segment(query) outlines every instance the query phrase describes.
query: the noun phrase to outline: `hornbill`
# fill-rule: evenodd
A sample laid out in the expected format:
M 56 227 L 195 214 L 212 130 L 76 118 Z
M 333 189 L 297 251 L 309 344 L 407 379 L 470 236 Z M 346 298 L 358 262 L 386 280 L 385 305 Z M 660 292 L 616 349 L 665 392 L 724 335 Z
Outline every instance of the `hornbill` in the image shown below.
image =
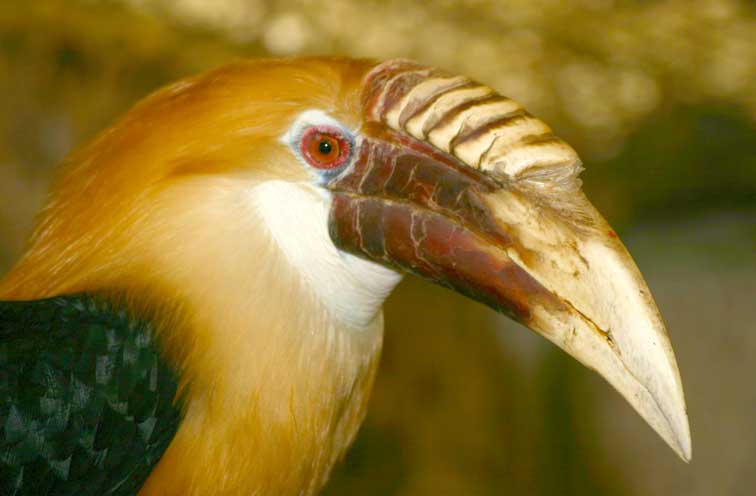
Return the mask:
M 170 85 L 147 97 L 110 128 L 65 160 L 25 254 L 0 283 L 1 490 L 3 494 L 304 495 L 316 494 L 352 440 L 364 416 L 381 349 L 383 330 L 382 303 L 406 272 L 428 279 L 501 311 L 545 337 L 605 378 L 685 461 L 691 457 L 691 441 L 680 375 L 664 324 L 642 276 L 614 231 L 583 195 L 578 177 L 582 165 L 574 150 L 517 103 L 468 78 L 401 59 L 379 63 L 340 57 L 241 61 Z

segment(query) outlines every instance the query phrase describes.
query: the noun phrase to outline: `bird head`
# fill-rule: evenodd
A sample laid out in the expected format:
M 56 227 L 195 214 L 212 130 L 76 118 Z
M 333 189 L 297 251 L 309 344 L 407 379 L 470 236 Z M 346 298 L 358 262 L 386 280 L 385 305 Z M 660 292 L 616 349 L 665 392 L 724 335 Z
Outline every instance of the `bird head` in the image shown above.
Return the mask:
M 575 151 L 514 101 L 471 79 L 403 60 L 383 62 L 314 58 L 241 62 L 168 86 L 141 102 L 109 130 L 67 160 L 26 255 L 0 287 L 4 297 L 29 298 L 84 291 L 120 291 L 128 295 L 159 293 L 164 300 L 179 301 L 195 324 L 194 335 L 167 336 L 184 368 L 199 354 L 213 357 L 196 377 L 229 367 L 228 383 L 250 384 L 245 364 L 227 358 L 248 350 L 257 358 L 275 347 L 262 337 L 286 326 L 283 361 L 308 371 L 307 378 L 331 372 L 315 368 L 319 354 L 296 344 L 328 328 L 328 353 L 347 355 L 357 348 L 377 353 L 382 301 L 407 272 L 442 285 L 501 311 L 548 339 L 610 382 L 683 459 L 691 458 L 690 436 L 682 386 L 668 335 L 648 287 L 620 239 L 582 193 L 578 175 L 583 167 Z M 275 383 L 277 361 L 265 364 L 266 383 Z M 274 408 L 282 419 L 291 412 L 289 405 Z M 351 391 L 353 381 L 333 388 Z

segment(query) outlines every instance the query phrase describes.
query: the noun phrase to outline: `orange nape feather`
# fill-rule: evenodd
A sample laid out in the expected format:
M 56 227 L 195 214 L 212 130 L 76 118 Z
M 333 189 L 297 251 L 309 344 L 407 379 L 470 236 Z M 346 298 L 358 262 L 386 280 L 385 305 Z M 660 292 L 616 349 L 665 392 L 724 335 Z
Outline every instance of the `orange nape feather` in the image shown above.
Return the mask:
M 25 255 L 0 283 L 0 299 L 34 299 L 81 292 L 98 293 L 120 298 L 135 312 L 156 315 L 157 331 L 167 357 L 177 365 L 185 402 L 185 417 L 176 436 L 140 494 L 149 495 L 262 494 L 311 494 L 322 486 L 335 460 L 345 451 L 363 417 L 381 346 L 383 321 L 380 314 L 361 332 L 343 332 L 278 249 L 249 202 L 249 190 L 268 177 L 302 182 L 309 178 L 279 139 L 300 112 L 318 107 L 352 128 L 361 125 L 360 84 L 373 62 L 323 58 L 241 62 L 169 86 L 144 99 L 108 130 L 66 160 Z
M 152 94 L 136 105 L 121 119 L 86 146 L 71 154 L 62 165 L 27 252 L 0 284 L 0 296 L 9 299 L 29 299 L 64 293 L 133 284 L 145 271 L 130 271 L 145 245 L 151 245 L 151 227 L 165 220 L 159 210 L 163 192 L 190 176 L 207 175 L 225 176 L 248 175 L 250 179 L 260 181 L 269 177 L 295 179 L 304 177 L 304 171 L 288 158 L 288 152 L 278 140 L 298 113 L 310 108 L 320 108 L 352 127 L 357 127 L 361 118 L 359 101 L 362 77 L 372 66 L 372 62 L 327 58 L 306 58 L 239 62 L 168 86 Z

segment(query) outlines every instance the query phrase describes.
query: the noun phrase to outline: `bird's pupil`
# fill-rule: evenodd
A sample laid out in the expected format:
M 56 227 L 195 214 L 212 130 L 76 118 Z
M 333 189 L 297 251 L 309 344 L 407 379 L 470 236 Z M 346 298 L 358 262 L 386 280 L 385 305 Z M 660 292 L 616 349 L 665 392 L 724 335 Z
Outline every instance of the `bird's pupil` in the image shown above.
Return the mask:
M 332 150 L 332 145 L 329 141 L 323 140 L 319 142 L 318 149 L 318 150 L 321 154 L 326 155 L 330 154 Z

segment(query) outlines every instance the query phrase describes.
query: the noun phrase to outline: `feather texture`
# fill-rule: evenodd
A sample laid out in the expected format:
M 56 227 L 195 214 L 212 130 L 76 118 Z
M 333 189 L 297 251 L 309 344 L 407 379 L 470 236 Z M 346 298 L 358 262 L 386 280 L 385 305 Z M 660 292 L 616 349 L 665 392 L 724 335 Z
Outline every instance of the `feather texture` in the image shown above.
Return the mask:
M 175 403 L 177 380 L 174 372 L 161 357 L 150 325 L 109 304 L 82 295 L 25 302 L 0 302 L 0 424 L 3 428 L 0 446 L 0 492 L 7 496 L 82 495 L 133 495 L 138 491 L 172 439 L 178 426 L 180 407 Z
M 185 403 L 185 415 L 172 442 L 140 494 L 180 495 L 233 494 L 312 494 L 323 485 L 333 465 L 352 440 L 364 415 L 382 343 L 382 316 L 379 311 L 356 332 L 336 320 L 276 242 L 252 199 L 255 187 L 270 179 L 308 183 L 312 178 L 279 139 L 299 114 L 317 107 L 353 129 L 361 123 L 360 84 L 373 62 L 315 58 L 311 59 L 244 61 L 171 85 L 142 100 L 117 123 L 66 160 L 25 255 L 0 283 L 0 300 L 27 300 L 87 292 L 122 301 L 132 313 L 154 315 L 155 336 L 178 375 L 178 386 Z

